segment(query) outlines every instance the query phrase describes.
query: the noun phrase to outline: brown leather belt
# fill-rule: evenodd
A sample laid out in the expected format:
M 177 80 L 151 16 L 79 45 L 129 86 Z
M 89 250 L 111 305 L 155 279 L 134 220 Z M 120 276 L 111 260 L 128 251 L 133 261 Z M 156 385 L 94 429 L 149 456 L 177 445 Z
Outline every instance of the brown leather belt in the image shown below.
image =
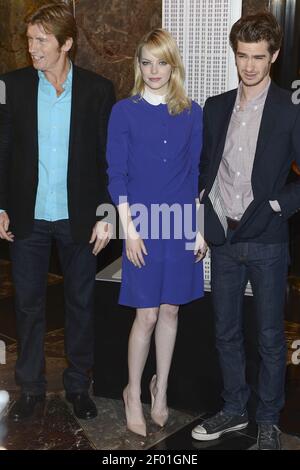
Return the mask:
M 235 220 L 228 217 L 226 217 L 228 226 L 229 229 L 233 231 L 237 229 L 239 225 L 239 220 Z

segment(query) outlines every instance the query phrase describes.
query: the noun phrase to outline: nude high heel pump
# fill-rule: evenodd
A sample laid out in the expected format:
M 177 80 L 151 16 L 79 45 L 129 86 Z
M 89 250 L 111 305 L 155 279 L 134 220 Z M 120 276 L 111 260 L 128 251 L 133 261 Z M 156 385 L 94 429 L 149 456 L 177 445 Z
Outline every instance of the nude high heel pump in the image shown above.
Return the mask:
M 164 427 L 168 419 L 169 413 L 168 408 L 167 408 L 162 412 L 159 413 L 154 409 L 156 392 L 156 382 L 157 378 L 155 374 L 151 380 L 149 388 L 150 389 L 151 399 L 151 417 L 154 422 L 161 427 Z
M 123 398 L 124 402 L 126 419 L 127 425 L 127 429 L 134 433 L 142 436 L 145 437 L 147 436 L 146 428 L 146 424 L 145 420 L 143 416 L 139 422 L 134 422 L 131 416 L 130 417 L 130 412 L 128 404 L 128 389 L 126 386 L 123 392 Z

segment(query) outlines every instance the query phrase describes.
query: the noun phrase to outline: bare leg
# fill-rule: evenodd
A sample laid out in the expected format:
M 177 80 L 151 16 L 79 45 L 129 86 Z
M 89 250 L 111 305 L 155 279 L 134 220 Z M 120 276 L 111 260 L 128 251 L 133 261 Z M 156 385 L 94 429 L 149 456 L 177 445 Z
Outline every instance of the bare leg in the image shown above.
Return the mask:
M 150 388 L 152 399 L 152 407 L 151 416 L 154 421 L 161 426 L 165 424 L 168 418 L 168 413 L 166 393 L 167 389 L 168 377 L 172 359 L 176 339 L 178 320 L 178 313 L 179 307 L 175 305 L 164 304 L 160 306 L 155 333 L 156 352 L 157 374 L 151 381 Z
M 135 321 L 134 321 L 129 338 L 128 353 L 129 382 L 123 393 L 127 423 L 127 428 L 136 433 L 146 436 L 146 425 L 140 398 L 141 390 L 141 378 L 148 355 L 150 346 L 151 337 L 157 320 L 158 312 L 158 308 L 148 308 L 144 309 L 137 309 Z

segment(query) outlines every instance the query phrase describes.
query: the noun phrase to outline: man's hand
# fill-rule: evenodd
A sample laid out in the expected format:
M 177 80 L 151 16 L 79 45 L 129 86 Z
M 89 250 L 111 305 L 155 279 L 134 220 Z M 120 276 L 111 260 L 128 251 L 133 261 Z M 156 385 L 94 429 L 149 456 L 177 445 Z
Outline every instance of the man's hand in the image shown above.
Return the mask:
M 196 257 L 196 263 L 202 260 L 206 255 L 208 247 L 207 244 L 204 239 L 200 233 L 201 232 L 197 232 L 195 243 L 194 254 Z
M 5 211 L 0 213 L 0 238 L 6 240 L 10 242 L 13 242 L 14 240 L 14 236 L 9 230 L 10 221 L 8 216 L 6 212 Z
M 92 232 L 91 238 L 89 242 L 91 244 L 95 242 L 92 253 L 96 256 L 102 249 L 106 247 L 110 240 L 112 236 L 113 232 L 113 225 L 107 222 L 100 221 L 95 224 L 95 225 Z

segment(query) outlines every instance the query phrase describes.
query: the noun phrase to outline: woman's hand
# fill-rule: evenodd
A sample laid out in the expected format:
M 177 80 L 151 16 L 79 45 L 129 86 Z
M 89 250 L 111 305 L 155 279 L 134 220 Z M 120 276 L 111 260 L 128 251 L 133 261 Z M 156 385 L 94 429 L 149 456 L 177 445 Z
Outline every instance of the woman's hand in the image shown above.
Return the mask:
M 196 260 L 195 262 L 197 263 L 203 259 L 206 255 L 208 247 L 207 244 L 202 236 L 200 232 L 197 232 L 195 243 L 194 254 L 196 256 Z
M 104 221 L 100 221 L 95 224 L 95 225 L 93 229 L 91 237 L 89 243 L 94 245 L 92 252 L 96 257 L 100 251 L 104 248 L 106 247 L 112 237 L 113 231 L 113 227 L 111 223 L 108 223 Z
M 141 268 L 145 266 L 144 255 L 148 255 L 144 242 L 134 228 L 131 225 L 131 230 L 129 230 L 128 235 L 126 241 L 126 254 L 129 261 L 133 263 L 135 267 Z

